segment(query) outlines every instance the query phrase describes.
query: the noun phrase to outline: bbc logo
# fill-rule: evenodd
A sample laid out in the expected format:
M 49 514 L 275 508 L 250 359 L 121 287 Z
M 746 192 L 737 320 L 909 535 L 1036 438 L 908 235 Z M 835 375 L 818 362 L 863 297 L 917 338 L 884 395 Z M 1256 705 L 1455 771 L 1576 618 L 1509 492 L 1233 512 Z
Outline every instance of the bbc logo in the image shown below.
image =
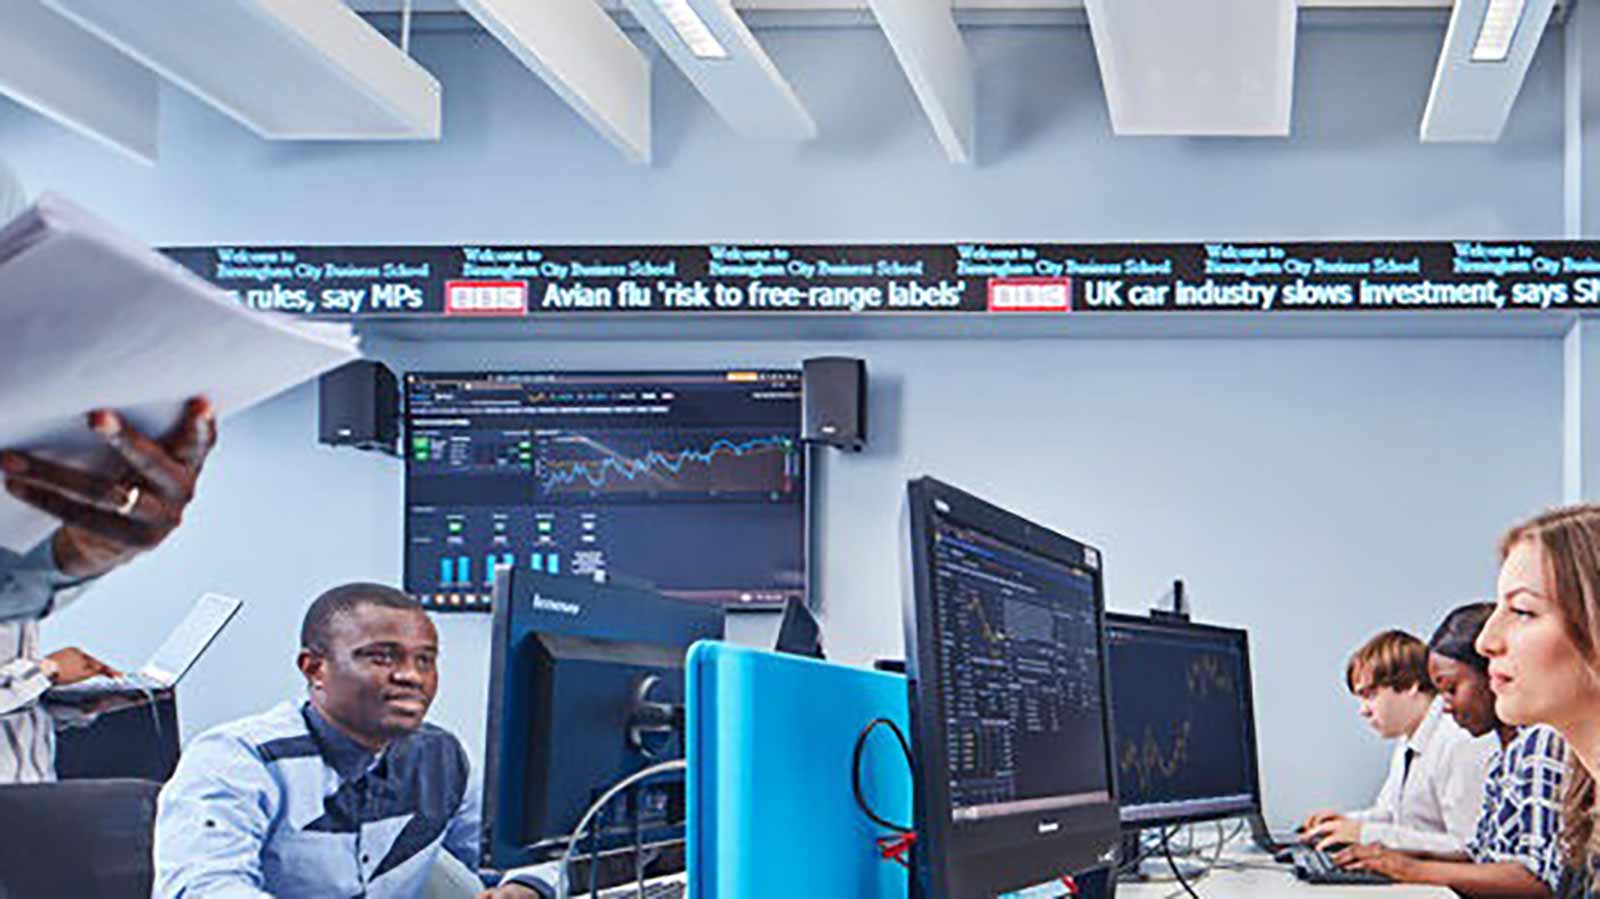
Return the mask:
M 452 281 L 446 283 L 446 298 L 445 311 L 447 315 L 508 316 L 523 316 L 527 310 L 528 287 L 525 281 Z
M 1063 312 L 1071 310 L 1071 282 L 1069 278 L 1037 278 L 995 278 L 990 280 L 988 286 L 988 311 L 993 312 Z

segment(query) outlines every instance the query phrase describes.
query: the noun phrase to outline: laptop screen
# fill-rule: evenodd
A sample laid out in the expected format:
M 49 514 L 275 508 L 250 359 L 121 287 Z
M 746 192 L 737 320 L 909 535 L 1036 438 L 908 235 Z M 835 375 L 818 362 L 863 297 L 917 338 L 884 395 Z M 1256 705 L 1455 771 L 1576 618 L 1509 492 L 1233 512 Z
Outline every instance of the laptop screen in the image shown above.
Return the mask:
M 152 657 L 144 669 L 144 673 L 172 684 L 182 677 L 242 605 L 240 600 L 218 594 L 209 593 L 202 596 Z

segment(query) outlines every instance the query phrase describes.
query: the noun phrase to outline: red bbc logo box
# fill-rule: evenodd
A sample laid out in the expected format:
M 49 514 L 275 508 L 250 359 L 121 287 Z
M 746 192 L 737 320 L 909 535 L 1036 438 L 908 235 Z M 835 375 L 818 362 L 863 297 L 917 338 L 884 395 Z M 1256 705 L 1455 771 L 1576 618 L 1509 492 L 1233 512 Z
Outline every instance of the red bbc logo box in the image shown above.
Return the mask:
M 447 281 L 445 287 L 445 315 L 468 316 L 524 316 L 527 312 L 528 290 L 527 281 Z
M 1011 277 L 990 279 L 987 284 L 987 308 L 989 312 L 1069 312 L 1071 308 L 1071 279 L 1066 277 Z

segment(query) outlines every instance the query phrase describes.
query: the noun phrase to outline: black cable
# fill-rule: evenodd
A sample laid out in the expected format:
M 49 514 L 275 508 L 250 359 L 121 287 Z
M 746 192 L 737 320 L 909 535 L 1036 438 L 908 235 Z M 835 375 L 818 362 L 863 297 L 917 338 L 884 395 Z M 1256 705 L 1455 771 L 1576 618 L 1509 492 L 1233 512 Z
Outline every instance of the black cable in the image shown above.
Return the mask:
M 1201 899 L 1183 875 L 1176 864 L 1171 851 L 1167 831 L 1163 830 L 1162 835 L 1162 848 L 1169 866 L 1177 881 L 1192 899 Z
M 859 734 L 854 747 L 852 766 L 852 785 L 855 801 L 866 816 L 879 826 L 900 834 L 908 834 L 913 832 L 913 828 L 893 823 L 878 815 L 870 806 L 863 792 L 861 784 L 861 762 L 866 740 L 877 727 L 884 726 L 890 729 L 898 739 L 907 761 L 914 768 L 913 758 L 906 736 L 896 723 L 886 718 L 877 718 L 868 724 Z
M 1162 849 L 1162 843 L 1161 839 L 1148 838 L 1147 835 L 1153 832 L 1163 839 L 1169 835 L 1177 832 L 1178 826 L 1174 825 L 1169 828 L 1143 829 L 1140 834 L 1136 855 L 1131 859 L 1120 860 L 1115 871 L 1119 873 L 1126 873 L 1132 875 L 1138 875 L 1143 862 L 1157 855 Z

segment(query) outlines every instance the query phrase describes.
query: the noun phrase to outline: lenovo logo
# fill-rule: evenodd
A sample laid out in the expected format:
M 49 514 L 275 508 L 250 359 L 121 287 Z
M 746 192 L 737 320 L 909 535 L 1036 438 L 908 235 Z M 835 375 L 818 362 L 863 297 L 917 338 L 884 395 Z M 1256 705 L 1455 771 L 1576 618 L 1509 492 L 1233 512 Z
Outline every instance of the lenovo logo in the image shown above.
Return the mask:
M 581 606 L 577 604 L 547 599 L 536 594 L 532 601 L 532 607 L 536 610 L 557 613 L 575 617 L 581 614 Z
M 1060 830 L 1061 824 L 1056 821 L 1040 821 L 1037 826 L 1038 834 L 1043 835 L 1051 834 Z

